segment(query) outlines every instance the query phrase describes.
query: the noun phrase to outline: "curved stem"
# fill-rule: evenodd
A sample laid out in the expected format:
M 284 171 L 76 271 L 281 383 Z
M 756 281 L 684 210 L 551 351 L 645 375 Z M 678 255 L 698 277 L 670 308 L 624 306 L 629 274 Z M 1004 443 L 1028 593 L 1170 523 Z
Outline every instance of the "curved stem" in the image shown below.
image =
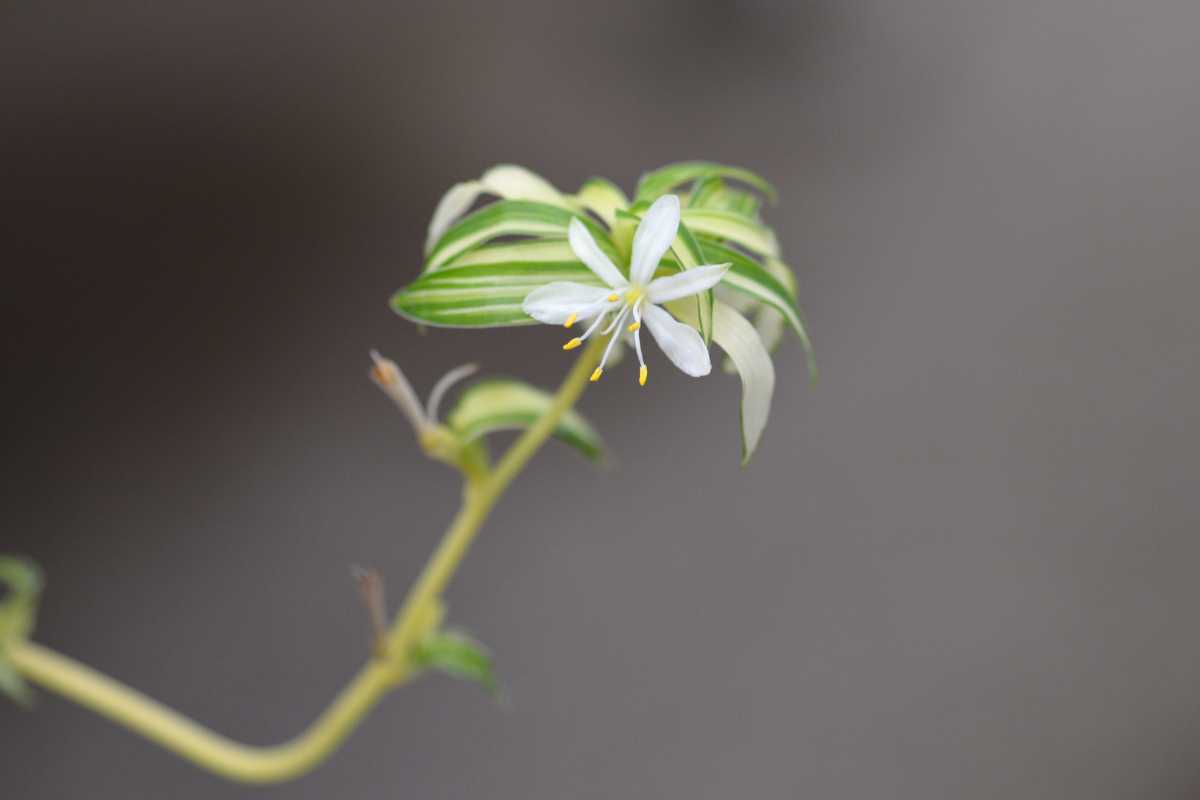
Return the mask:
M 603 338 L 598 336 L 578 358 L 545 413 L 515 441 L 491 472 L 467 478 L 463 504 L 405 600 L 384 642 L 386 657 L 368 662 L 309 728 L 288 743 L 265 747 L 246 745 L 220 735 L 143 694 L 76 661 L 31 641 L 12 641 L 5 644 L 4 657 L 25 677 L 134 731 L 203 768 L 230 779 L 250 783 L 281 782 L 308 772 L 334 752 L 386 693 L 414 676 L 408 657 L 413 645 L 441 620 L 441 595 L 464 557 L 477 532 L 504 491 L 579 398 L 602 351 Z

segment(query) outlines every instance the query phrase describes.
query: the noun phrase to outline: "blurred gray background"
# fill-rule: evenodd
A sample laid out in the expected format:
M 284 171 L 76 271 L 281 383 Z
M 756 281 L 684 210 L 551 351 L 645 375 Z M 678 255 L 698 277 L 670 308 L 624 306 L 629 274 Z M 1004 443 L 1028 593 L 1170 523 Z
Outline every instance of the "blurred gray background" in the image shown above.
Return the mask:
M 744 164 L 773 178 L 783 199 L 768 215 L 798 273 L 824 376 L 808 389 L 798 346 L 782 349 L 773 417 L 757 459 L 739 469 L 736 379 L 691 380 L 665 367 L 640 391 L 628 365 L 587 393 L 581 407 L 607 435 L 619 468 L 599 473 L 562 446 L 549 446 L 499 507 L 450 592 L 451 618 L 493 646 L 514 705 L 500 710 L 472 687 L 433 678 L 392 696 L 330 762 L 298 783 L 253 790 L 222 782 L 50 694 L 32 714 L 0 707 L 0 772 L 6 797 L 560 798 L 1187 798 L 1200 796 L 1200 501 L 1197 480 L 1200 331 L 1200 6 L 1191 1 L 733 3 L 8 3 L 0 13 L 0 114 L 5 402 L 0 549 L 33 555 L 50 576 L 37 637 L 240 739 L 269 744 L 300 731 L 365 658 L 366 624 L 347 570 L 353 562 L 381 568 L 396 599 L 429 553 L 457 502 L 454 475 L 419 458 L 404 423 L 364 376 L 370 346 L 396 357 L 423 393 L 446 368 L 470 360 L 550 386 L 569 364 L 553 331 L 419 333 L 387 309 L 389 293 L 417 274 L 425 225 L 443 190 L 499 161 L 527 164 L 568 190 L 597 173 L 631 186 L 643 170 L 688 157 Z

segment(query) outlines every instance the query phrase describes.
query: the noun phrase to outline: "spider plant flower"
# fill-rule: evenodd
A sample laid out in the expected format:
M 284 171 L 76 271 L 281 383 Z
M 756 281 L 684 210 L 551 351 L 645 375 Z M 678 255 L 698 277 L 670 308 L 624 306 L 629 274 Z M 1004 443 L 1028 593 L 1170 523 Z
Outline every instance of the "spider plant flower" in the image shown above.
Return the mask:
M 574 193 L 564 192 L 536 173 L 513 164 L 494 165 L 478 178 L 456 184 L 446 192 L 431 219 L 420 273 L 392 296 L 391 307 L 408 320 L 429 328 L 483 329 L 538 324 L 584 323 L 578 340 L 613 335 L 601 373 L 617 363 L 622 350 L 640 351 L 643 324 L 675 364 L 689 374 L 706 374 L 711 368 L 705 346 L 715 344 L 743 385 L 739 418 L 744 460 L 755 450 L 767 421 L 775 382 L 771 353 L 786 328 L 798 337 L 812 372 L 811 350 L 797 298 L 796 282 L 781 253 L 778 237 L 763 218 L 763 203 L 774 204 L 776 193 L 768 181 L 747 169 L 703 161 L 673 163 L 643 174 L 630 195 L 606 178 L 590 178 Z M 663 281 L 711 278 L 707 266 L 729 264 L 714 286 L 705 280 L 689 294 L 667 301 Z M 678 220 L 674 241 L 649 251 L 651 223 L 660 215 Z
M 607 287 L 558 280 L 535 289 L 527 295 L 521 308 L 531 317 L 543 323 L 571 327 L 578 322 L 590 323 L 583 334 L 568 341 L 562 349 L 572 350 L 594 335 L 613 335 L 591 380 L 598 381 L 623 330 L 631 335 L 640 366 L 638 381 L 644 387 L 648 374 L 640 338 L 643 323 L 664 353 L 685 374 L 698 378 L 712 371 L 708 349 L 696 328 L 678 321 L 661 305 L 704 292 L 721 281 L 731 264 L 702 265 L 668 276 L 653 278 L 656 269 L 677 235 L 680 221 L 680 202 L 676 195 L 664 195 L 654 202 L 639 223 L 634 238 L 628 279 L 611 261 L 578 218 L 572 219 L 568 232 L 568 242 L 574 253 Z

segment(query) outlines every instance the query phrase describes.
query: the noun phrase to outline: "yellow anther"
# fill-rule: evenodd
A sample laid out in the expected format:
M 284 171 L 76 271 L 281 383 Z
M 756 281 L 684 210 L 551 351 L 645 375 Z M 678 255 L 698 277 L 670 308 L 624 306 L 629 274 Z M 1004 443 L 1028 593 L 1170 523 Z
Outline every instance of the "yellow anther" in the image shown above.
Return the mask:
M 639 378 L 639 385 L 645 386 L 648 376 L 648 368 L 644 365 L 640 367 Z
M 582 339 L 577 337 L 569 341 L 563 345 L 563 349 L 568 351 L 574 349 L 578 347 L 582 344 Z
M 577 313 L 571 313 L 564 323 L 564 327 L 569 328 L 574 324 L 577 319 Z
M 641 326 L 641 322 L 635 322 L 628 325 L 627 330 L 631 333 L 635 332 L 639 330 Z
M 597 367 L 591 375 L 590 379 L 593 383 L 599 380 L 603 371 L 601 367 Z
M 616 293 L 612 293 L 606 298 L 607 302 L 617 302 L 621 297 Z

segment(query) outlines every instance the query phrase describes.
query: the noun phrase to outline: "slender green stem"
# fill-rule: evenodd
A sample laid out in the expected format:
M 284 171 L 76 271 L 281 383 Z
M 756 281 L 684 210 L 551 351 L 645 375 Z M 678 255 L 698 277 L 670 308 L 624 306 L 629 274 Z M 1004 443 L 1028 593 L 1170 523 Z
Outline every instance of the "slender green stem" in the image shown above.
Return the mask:
M 5 657 L 24 677 L 134 731 L 203 768 L 230 779 L 250 783 L 282 782 L 310 771 L 335 751 L 388 691 L 414 677 L 409 657 L 413 645 L 441 621 L 441 596 L 486 518 L 504 491 L 579 398 L 602 351 L 603 339 L 597 336 L 576 361 L 545 413 L 511 445 L 492 471 L 468 476 L 462 505 L 430 559 L 409 592 L 384 642 L 384 657 L 368 662 L 309 728 L 293 740 L 277 746 L 262 747 L 246 745 L 220 735 L 152 699 L 68 657 L 31 641 L 11 641 L 5 644 Z

